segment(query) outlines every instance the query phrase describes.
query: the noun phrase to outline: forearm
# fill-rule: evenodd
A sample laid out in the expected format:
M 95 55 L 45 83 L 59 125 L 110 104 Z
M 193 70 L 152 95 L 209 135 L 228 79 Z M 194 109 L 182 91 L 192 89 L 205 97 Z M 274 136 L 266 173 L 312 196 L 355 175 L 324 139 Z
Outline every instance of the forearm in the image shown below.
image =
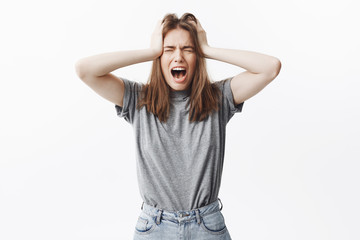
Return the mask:
M 275 70 L 279 62 L 277 58 L 267 55 L 255 52 L 248 51 L 242 50 L 237 50 L 216 48 L 208 46 L 204 46 L 203 49 L 206 58 L 212 59 L 232 64 L 240 67 L 252 73 L 271 73 Z
M 105 75 L 119 68 L 143 62 L 150 61 L 154 59 L 158 56 L 153 50 L 149 48 L 149 49 L 136 50 L 126 51 L 121 51 L 105 53 L 87 57 L 80 59 L 76 64 L 78 70 L 84 75 L 98 76 L 97 77 Z

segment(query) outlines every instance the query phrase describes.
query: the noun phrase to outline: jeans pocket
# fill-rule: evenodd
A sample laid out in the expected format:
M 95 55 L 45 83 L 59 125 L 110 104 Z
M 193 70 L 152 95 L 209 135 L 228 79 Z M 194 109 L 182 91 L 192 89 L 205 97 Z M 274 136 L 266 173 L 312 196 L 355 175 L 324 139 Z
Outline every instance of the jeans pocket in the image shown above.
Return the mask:
M 225 233 L 227 230 L 225 223 L 224 217 L 220 211 L 218 211 L 214 213 L 208 215 L 202 216 L 201 227 L 207 232 L 211 234 L 218 235 Z
M 138 218 L 135 228 L 135 232 L 138 234 L 143 234 L 141 235 L 148 234 L 149 234 L 155 229 L 156 225 L 156 224 L 153 218 L 150 216 L 142 212 Z

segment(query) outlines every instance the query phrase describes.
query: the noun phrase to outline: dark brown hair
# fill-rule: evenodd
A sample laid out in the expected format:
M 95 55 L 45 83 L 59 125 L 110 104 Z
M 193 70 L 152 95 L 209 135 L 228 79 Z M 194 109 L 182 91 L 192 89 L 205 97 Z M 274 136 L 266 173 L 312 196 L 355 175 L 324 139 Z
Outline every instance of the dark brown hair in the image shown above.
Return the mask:
M 204 54 L 200 46 L 198 38 L 196 26 L 191 21 L 197 23 L 197 20 L 193 14 L 189 13 L 185 13 L 180 19 L 174 14 L 168 14 L 164 17 L 162 22 L 164 23 L 162 35 L 163 39 L 169 31 L 178 28 L 184 29 L 189 32 L 194 44 L 196 56 L 196 63 L 194 75 L 190 85 L 190 97 L 189 102 L 190 106 L 189 111 L 189 119 L 191 122 L 204 120 L 213 111 L 217 111 L 220 93 L 219 89 L 210 81 L 206 68 L 206 64 Z M 166 82 L 162 72 L 160 58 L 153 60 L 152 70 L 149 78 L 147 84 L 143 86 L 137 108 L 145 106 L 148 112 L 151 112 L 158 117 L 161 122 L 166 122 L 169 116 L 170 110 L 170 88 Z

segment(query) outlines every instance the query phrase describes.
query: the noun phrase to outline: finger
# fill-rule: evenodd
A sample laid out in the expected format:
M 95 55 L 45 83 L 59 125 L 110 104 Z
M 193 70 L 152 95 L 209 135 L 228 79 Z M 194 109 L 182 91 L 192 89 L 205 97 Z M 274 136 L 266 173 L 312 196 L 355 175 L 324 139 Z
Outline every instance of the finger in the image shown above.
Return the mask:
M 164 22 L 163 24 L 162 20 L 158 20 L 156 24 L 155 29 L 154 31 L 159 32 L 161 32 L 163 28 Z
M 187 22 L 195 26 L 196 27 L 197 27 L 197 23 L 193 20 L 190 20 Z
M 198 32 L 203 31 L 203 29 L 198 19 L 197 19 L 196 23 L 195 21 L 190 21 L 190 23 L 194 25 L 196 28 Z
M 198 33 L 201 29 L 199 28 L 199 24 L 194 21 L 189 21 L 189 23 L 193 25 L 195 28 Z
M 199 30 L 204 30 L 201 25 L 199 19 L 197 22 L 197 26 Z

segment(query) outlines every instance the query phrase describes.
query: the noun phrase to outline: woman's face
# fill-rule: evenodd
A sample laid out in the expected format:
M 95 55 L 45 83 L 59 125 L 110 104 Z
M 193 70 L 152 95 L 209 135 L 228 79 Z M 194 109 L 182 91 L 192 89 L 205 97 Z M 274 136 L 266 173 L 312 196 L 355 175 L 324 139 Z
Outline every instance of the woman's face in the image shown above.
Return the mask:
M 190 85 L 193 78 L 196 64 L 196 55 L 193 42 L 189 32 L 181 28 L 177 28 L 169 31 L 164 38 L 163 48 L 163 53 L 160 58 L 161 62 L 161 66 L 162 72 L 168 85 L 175 91 L 186 90 Z

